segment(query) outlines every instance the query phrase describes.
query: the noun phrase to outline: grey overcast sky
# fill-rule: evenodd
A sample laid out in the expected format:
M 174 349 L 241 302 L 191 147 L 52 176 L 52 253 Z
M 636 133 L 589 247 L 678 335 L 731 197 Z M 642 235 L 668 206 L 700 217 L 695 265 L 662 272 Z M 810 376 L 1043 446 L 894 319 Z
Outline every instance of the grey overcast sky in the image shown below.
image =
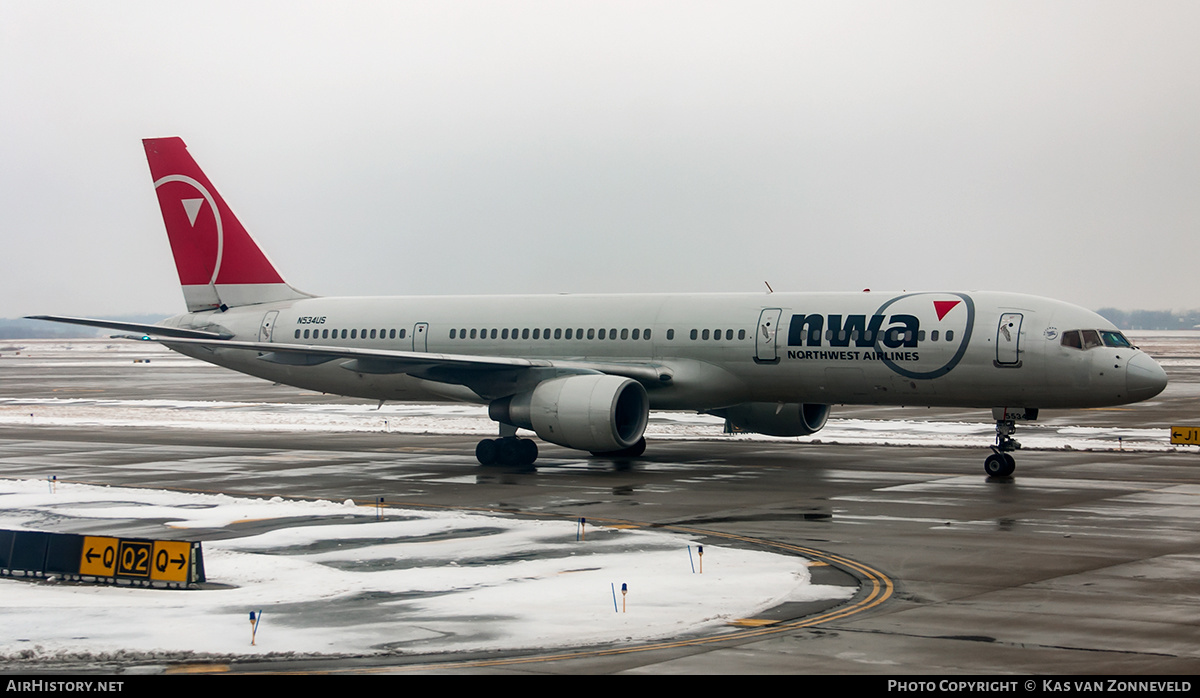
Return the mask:
M 713 291 L 776 291 L 981 289 L 1029 292 L 1097 308 L 1200 308 L 1200 3 L 1151 1 L 739 2 L 454 2 L 73 2 L 0 0 L 0 318 L 36 313 L 95 315 L 183 311 L 182 298 L 139 139 L 178 135 L 292 285 L 320 295 Z

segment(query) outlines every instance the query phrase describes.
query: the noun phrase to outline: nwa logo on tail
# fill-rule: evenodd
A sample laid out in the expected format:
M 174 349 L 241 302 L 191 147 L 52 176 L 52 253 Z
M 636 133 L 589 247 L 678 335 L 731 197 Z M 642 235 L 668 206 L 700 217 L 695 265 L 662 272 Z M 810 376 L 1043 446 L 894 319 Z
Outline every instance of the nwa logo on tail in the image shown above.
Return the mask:
M 217 283 L 224 251 L 224 232 L 222 218 L 214 197 L 204 185 L 195 179 L 186 175 L 176 174 L 163 177 L 154 182 L 154 187 L 159 192 L 161 209 L 168 232 L 173 244 L 178 241 L 195 252 L 190 255 L 175 255 L 182 282 L 186 285 L 209 284 Z M 207 215 L 198 228 L 197 221 L 202 208 L 210 213 L 211 220 Z M 187 221 L 186 227 L 179 215 L 180 209 Z M 187 189 L 181 188 L 178 184 L 186 185 Z
M 975 315 L 974 303 L 968 295 L 959 293 L 912 293 L 891 298 L 871 314 L 792 314 L 788 330 L 788 346 L 808 349 L 787 351 L 789 359 L 880 362 L 899 375 L 914 379 L 932 379 L 946 374 L 959 363 L 968 346 Z M 921 317 L 928 318 L 927 326 L 922 328 Z

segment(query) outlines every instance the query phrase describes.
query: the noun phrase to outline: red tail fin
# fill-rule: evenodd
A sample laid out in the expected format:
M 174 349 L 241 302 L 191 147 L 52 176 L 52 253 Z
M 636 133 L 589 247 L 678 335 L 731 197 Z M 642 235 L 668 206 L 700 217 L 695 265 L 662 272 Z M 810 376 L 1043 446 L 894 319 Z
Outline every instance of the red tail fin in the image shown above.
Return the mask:
M 182 139 L 175 137 L 143 140 L 148 161 L 189 312 L 311 297 L 288 285 L 233 213 L 190 155 Z

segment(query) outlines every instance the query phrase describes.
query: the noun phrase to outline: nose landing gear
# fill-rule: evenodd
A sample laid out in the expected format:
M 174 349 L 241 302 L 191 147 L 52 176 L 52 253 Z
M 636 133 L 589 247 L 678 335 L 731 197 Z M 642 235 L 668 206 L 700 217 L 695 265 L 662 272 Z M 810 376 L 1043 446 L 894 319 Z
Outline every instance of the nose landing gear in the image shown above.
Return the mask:
M 993 415 L 996 420 L 996 444 L 990 447 L 993 453 L 985 459 L 984 468 L 987 475 L 991 477 L 1007 477 L 1012 475 L 1015 470 L 1015 459 L 1010 452 L 1020 449 L 1020 444 L 1012 436 L 1016 430 L 1016 420 L 1032 421 L 1037 419 L 1038 410 L 1033 408 L 993 408 Z

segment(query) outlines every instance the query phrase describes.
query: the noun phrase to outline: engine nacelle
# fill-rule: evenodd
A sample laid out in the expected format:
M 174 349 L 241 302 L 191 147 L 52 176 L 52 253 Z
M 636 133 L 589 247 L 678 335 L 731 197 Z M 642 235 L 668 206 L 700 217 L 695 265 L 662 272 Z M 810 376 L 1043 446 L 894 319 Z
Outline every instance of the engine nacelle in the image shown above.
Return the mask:
M 831 409 L 831 405 L 823 404 L 789 403 L 742 403 L 723 410 L 726 418 L 735 428 L 745 431 L 775 436 L 805 436 L 815 433 L 824 427 Z
M 541 382 L 532 391 L 497 400 L 489 406 L 489 415 L 493 420 L 532 430 L 544 441 L 572 448 L 596 452 L 607 452 L 621 450 L 634 445 L 640 440 L 648 422 L 649 402 L 645 388 L 635 380 L 619 376 L 590 374 L 555 378 Z

